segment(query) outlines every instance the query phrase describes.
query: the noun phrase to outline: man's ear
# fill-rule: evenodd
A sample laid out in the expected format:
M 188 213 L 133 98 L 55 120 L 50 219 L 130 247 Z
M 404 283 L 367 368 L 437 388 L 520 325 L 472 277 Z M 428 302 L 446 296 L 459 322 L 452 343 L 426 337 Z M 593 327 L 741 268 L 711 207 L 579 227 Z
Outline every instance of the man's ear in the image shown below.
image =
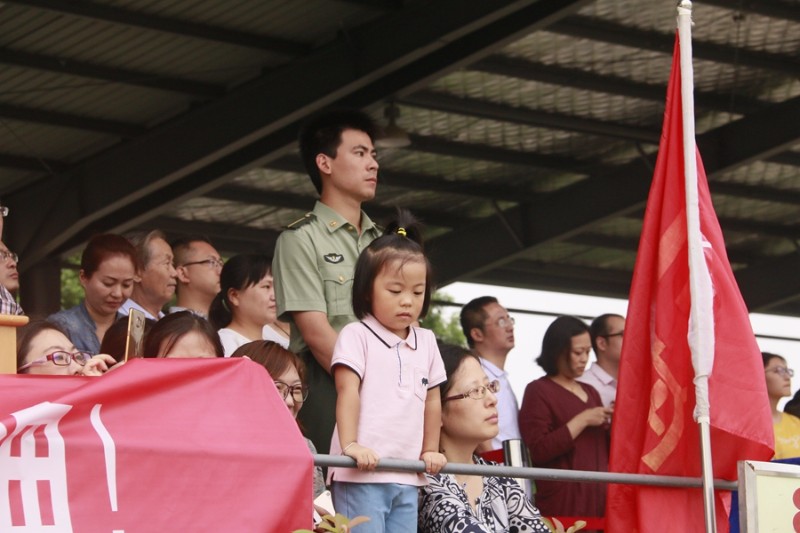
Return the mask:
M 482 342 L 485 338 L 484 333 L 481 328 L 475 327 L 469 331 L 470 336 L 474 343 L 478 343 Z
M 190 281 L 187 274 L 186 269 L 184 266 L 180 266 L 176 268 L 177 278 L 180 282 L 188 284 Z
M 598 351 L 605 351 L 608 347 L 608 340 L 606 337 L 598 336 L 595 340 L 595 344 L 597 345 Z
M 320 173 L 330 175 L 331 173 L 331 158 L 323 153 L 318 153 L 315 160 Z

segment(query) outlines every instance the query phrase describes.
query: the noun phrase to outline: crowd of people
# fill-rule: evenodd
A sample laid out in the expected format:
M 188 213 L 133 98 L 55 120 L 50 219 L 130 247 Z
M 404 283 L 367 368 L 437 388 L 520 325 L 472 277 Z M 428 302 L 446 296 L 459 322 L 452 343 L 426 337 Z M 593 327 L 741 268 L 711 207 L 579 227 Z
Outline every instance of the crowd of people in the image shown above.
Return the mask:
M 459 318 L 468 348 L 438 343 L 432 332 L 419 326 L 430 304 L 434 273 L 425 253 L 420 224 L 407 212 L 398 212 L 397 219 L 381 229 L 361 209 L 362 203 L 374 198 L 378 181 L 374 124 L 364 113 L 334 110 L 314 116 L 299 134 L 302 160 L 321 198 L 309 213 L 289 225 L 278 240 L 273 258 L 248 253 L 224 260 L 209 240 L 199 236 L 172 241 L 158 230 L 127 235 L 103 234 L 91 238 L 81 256 L 79 279 L 86 296 L 80 304 L 24 326 L 18 334 L 18 373 L 99 376 L 120 366 L 126 351 L 128 310 L 137 309 L 146 315 L 143 357 L 247 357 L 266 368 L 313 452 L 343 454 L 353 458 L 358 469 L 330 468 L 326 480 L 317 468 L 313 483 L 315 497 L 331 486 L 336 512 L 371 518 L 358 531 L 427 532 L 547 531 L 543 516 L 602 516 L 605 506 L 605 484 L 537 481 L 533 499 L 518 481 L 507 478 L 441 474 L 447 462 L 487 464 L 481 453 L 501 448 L 504 441 L 520 439 L 528 449 L 532 467 L 607 471 L 610 433 L 625 318 L 615 314 L 600 315 L 589 326 L 576 317 L 560 316 L 547 329 L 537 361 L 547 375 L 528 384 L 520 408 L 504 366 L 515 344 L 514 319 L 495 297 L 480 297 L 464 305 Z M 765 353 L 764 366 L 778 434 L 797 434 L 800 418 L 777 412 L 777 399 L 788 394 L 790 371 L 782 357 Z M 0 243 L 0 312 L 18 314 L 24 312 L 12 295 L 18 289 L 17 256 Z M 423 460 L 426 474 L 375 470 L 382 458 Z M 782 442 L 779 453 L 800 454 L 800 442 Z M 593 351 L 597 360 L 586 370 Z

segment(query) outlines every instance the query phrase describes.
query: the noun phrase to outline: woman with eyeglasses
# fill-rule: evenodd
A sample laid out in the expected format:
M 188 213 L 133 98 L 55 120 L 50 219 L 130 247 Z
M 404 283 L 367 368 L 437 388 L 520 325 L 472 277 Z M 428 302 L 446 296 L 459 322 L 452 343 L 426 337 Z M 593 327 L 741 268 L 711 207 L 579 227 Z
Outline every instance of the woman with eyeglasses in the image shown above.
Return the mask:
M 272 341 L 253 341 L 239 347 L 232 353 L 231 357 L 247 357 L 265 368 L 273 379 L 278 392 L 282 397 L 292 416 L 296 419 L 298 414 L 309 394 L 308 386 L 304 384 L 305 366 L 298 356 Z M 316 499 L 325 489 L 324 479 L 320 467 L 314 467 L 313 492 Z M 312 454 L 316 454 L 317 450 L 309 439 L 305 439 Z
M 421 487 L 418 521 L 419 533 L 488 532 L 505 532 L 514 531 L 549 532 L 538 511 L 530 502 L 518 482 L 510 478 L 441 474 L 426 475 L 429 485 Z M 476 355 L 460 346 L 440 344 L 439 348 L 445 368 L 447 379 L 441 386 L 442 406 L 441 419 L 440 450 L 449 463 L 490 464 L 475 453 L 480 444 L 496 436 L 499 432 L 497 404 L 498 381 L 489 381 Z
M 786 360 L 782 356 L 767 352 L 762 352 L 767 390 L 771 408 L 775 439 L 775 459 L 800 457 L 800 418 L 786 412 L 778 411 L 778 404 L 781 399 L 791 395 L 791 379 L 795 372 L 787 366 Z
M 48 320 L 61 326 L 79 349 L 92 354 L 99 354 L 101 341 L 109 328 L 114 324 L 120 307 L 131 296 L 137 271 L 137 255 L 134 246 L 124 237 L 114 234 L 103 234 L 92 237 L 82 253 L 79 280 L 85 292 L 85 299 L 78 305 L 72 308 L 60 311 L 50 316 Z
M 117 362 L 110 355 L 104 354 L 94 355 L 77 349 L 60 327 L 47 321 L 39 320 L 31 322 L 17 331 L 17 373 L 22 374 L 49 375 L 66 375 L 100 376 Z
M 588 363 L 591 344 L 588 326 L 576 317 L 560 316 L 551 324 L 544 334 L 541 355 L 536 359 L 547 375 L 532 382 L 526 387 L 519 415 L 520 432 L 529 450 L 533 467 L 591 471 L 608 471 L 610 425 L 613 408 L 603 406 L 599 393 L 592 386 L 577 381 Z M 605 511 L 606 485 L 601 483 L 583 483 L 537 480 L 536 503 L 544 516 L 602 516 Z
M 270 259 L 264 255 L 244 254 L 231 257 L 223 267 L 220 276 L 221 290 L 212 302 L 209 314 L 209 320 L 216 329 L 223 345 L 225 356 L 229 357 L 238 347 L 252 341 L 263 340 L 264 327 L 276 320 L 277 313 Z

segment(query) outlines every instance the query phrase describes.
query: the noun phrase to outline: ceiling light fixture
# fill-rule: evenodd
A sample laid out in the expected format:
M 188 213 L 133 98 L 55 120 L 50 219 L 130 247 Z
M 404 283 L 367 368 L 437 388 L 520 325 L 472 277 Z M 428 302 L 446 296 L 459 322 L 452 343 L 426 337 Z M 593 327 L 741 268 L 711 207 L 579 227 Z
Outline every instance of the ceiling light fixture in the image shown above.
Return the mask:
M 388 121 L 387 126 L 383 129 L 383 133 L 377 140 L 375 144 L 380 148 L 402 148 L 410 146 L 411 142 L 409 135 L 404 129 L 398 126 L 396 122 L 400 115 L 400 111 L 397 105 L 393 102 L 388 104 L 384 111 L 384 115 Z

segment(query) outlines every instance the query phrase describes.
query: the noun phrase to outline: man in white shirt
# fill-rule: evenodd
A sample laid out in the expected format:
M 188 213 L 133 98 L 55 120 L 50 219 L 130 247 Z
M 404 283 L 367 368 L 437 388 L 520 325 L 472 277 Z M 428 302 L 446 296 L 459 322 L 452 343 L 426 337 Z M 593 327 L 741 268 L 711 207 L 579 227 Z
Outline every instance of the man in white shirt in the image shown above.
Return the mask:
M 578 380 L 594 387 L 599 393 L 604 406 L 611 406 L 615 400 L 620 357 L 625 323 L 625 317 L 615 314 L 606 314 L 596 317 L 590 326 L 590 332 L 593 349 L 597 359 L 591 366 Z
M 501 448 L 504 440 L 521 438 L 518 425 L 518 404 L 504 368 L 508 353 L 514 348 L 514 320 L 505 308 L 499 304 L 495 297 L 485 296 L 472 300 L 463 307 L 460 314 L 460 320 L 463 332 L 471 349 L 480 357 L 481 364 L 490 381 L 496 380 L 500 382 L 500 390 L 497 394 L 498 402 L 499 432 L 497 436 L 480 447 L 478 451 L 483 451 Z
M 119 313 L 126 316 L 131 308 L 136 308 L 144 312 L 147 319 L 158 320 L 164 316 L 162 309 L 174 295 L 177 282 L 177 274 L 173 264 L 174 260 L 171 247 L 168 243 L 164 234 L 159 230 L 154 230 L 147 233 L 140 233 L 129 235 L 129 239 L 135 246 L 140 264 L 140 269 L 134 280 L 134 287 L 131 297 L 121 306 Z

